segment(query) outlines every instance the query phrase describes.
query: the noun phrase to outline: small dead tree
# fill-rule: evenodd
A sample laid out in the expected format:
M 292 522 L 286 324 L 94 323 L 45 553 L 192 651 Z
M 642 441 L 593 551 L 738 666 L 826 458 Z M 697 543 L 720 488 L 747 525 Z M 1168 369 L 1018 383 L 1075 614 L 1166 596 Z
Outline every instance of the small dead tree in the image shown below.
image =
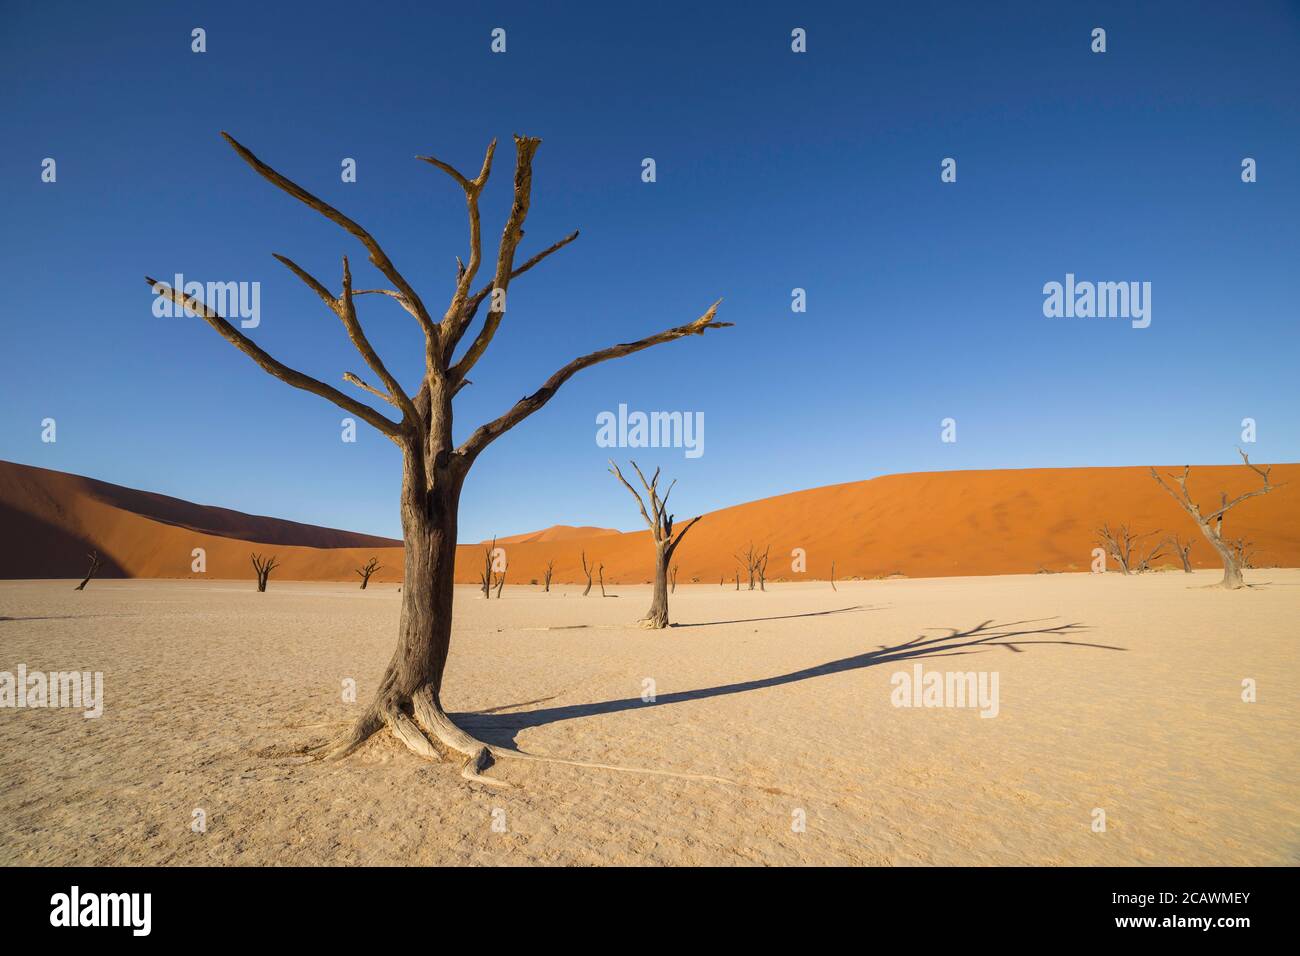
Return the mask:
M 502 592 L 506 578 L 506 572 L 504 569 L 499 575 L 496 581 L 496 595 L 499 600 L 502 596 Z
M 514 315 L 512 281 L 578 238 L 576 231 L 517 264 L 516 258 L 531 202 L 533 163 L 541 139 L 516 135 L 512 201 L 487 282 L 475 289 L 483 254 L 479 201 L 490 175 L 497 142 L 489 143 L 479 172 L 471 178 L 438 157 L 418 157 L 448 175 L 463 192 L 468 216 L 469 253 L 454 271 L 454 288 L 445 311 L 430 308 L 366 228 L 263 162 L 224 132 L 229 145 L 262 178 L 342 228 L 365 247 L 370 262 L 392 287 L 354 291 L 348 259 L 343 256 L 341 290 L 338 295 L 287 256 L 276 256 L 341 321 L 351 342 L 380 383 L 375 387 L 348 371 L 343 379 L 396 410 L 396 416 L 278 361 L 223 316 L 184 291 L 145 277 L 153 292 L 201 320 L 266 371 L 287 384 L 323 397 L 377 429 L 401 449 L 403 466 L 400 506 L 405 556 L 398 642 L 372 700 L 350 731 L 330 746 L 319 748 L 319 756 L 337 759 L 354 752 L 366 739 L 385 726 L 414 753 L 427 759 L 439 759 L 430 737 L 467 758 L 461 772 L 467 780 L 494 782 L 480 773 L 493 762 L 494 748 L 465 732 L 448 717 L 440 696 L 451 641 L 459 500 L 470 469 L 489 445 L 545 406 L 573 376 L 592 366 L 731 325 L 715 321 L 717 302 L 692 322 L 581 355 L 569 362 L 495 418 L 472 430 L 459 445 L 454 441 L 454 400 L 497 335 L 507 311 L 507 291 Z M 354 298 L 364 294 L 388 296 L 410 315 L 421 333 L 423 366 L 415 391 L 408 393 L 372 346 L 357 317 Z M 476 326 L 476 316 L 487 301 L 486 317 Z
M 363 567 L 354 571 L 361 577 L 360 590 L 366 590 L 370 577 L 382 567 L 378 563 L 377 558 L 372 557 Z
M 836 591 L 838 590 L 835 584 L 835 563 L 833 560 L 831 564 L 830 575 L 830 582 L 832 589 Z
M 549 592 L 553 576 L 554 560 L 550 559 L 547 563 L 544 573 L 544 591 Z
M 480 589 L 485 599 L 490 599 L 493 585 L 493 568 L 494 554 L 496 550 L 496 537 L 494 536 L 491 543 L 484 553 L 484 563 L 480 575 Z
M 1128 575 L 1144 568 L 1138 568 L 1139 562 L 1134 560 L 1133 552 L 1139 541 L 1158 532 L 1134 534 L 1126 523 L 1119 525 L 1117 530 L 1112 531 L 1107 523 L 1097 530 L 1098 541 L 1109 556 L 1118 563 L 1123 574 Z
M 257 592 L 265 592 L 271 572 L 279 566 L 276 556 L 264 557 L 254 552 L 250 557 L 257 576 Z
M 1190 574 L 1192 571 L 1189 555 L 1193 542 L 1189 539 L 1185 544 L 1176 533 L 1168 538 L 1169 543 L 1173 546 L 1181 561 L 1184 572 Z
M 607 596 L 603 579 L 603 562 L 599 567 L 599 584 L 602 598 L 607 597 Z
M 101 566 L 101 560 L 97 551 L 88 552 L 87 556 L 90 562 L 88 571 L 84 579 L 73 589 L 79 591 L 84 590 L 89 582 Z
M 758 565 L 762 558 L 761 554 L 757 551 L 752 541 L 745 552 L 733 556 L 748 575 L 748 590 L 754 590 L 755 582 L 758 569 Z
M 1144 573 L 1149 571 L 1153 562 L 1164 556 L 1163 549 L 1168 542 L 1168 539 L 1161 539 L 1139 560 L 1136 569 L 1137 573 Z M 1159 533 L 1158 531 L 1152 534 Z
M 583 593 L 584 597 L 588 595 L 591 590 L 593 585 L 592 578 L 592 566 L 588 565 L 585 558 L 585 550 L 581 555 L 582 564 L 587 583 Z
M 1223 520 L 1228 511 L 1251 498 L 1269 493 L 1277 487 L 1270 482 L 1271 466 L 1259 466 L 1251 464 L 1246 453 L 1238 449 L 1244 464 L 1262 479 L 1262 487 L 1243 494 L 1229 501 L 1225 492 L 1220 495 L 1220 508 L 1207 514 L 1202 513 L 1197 503 L 1192 500 L 1187 484 L 1190 466 L 1185 466 L 1181 475 L 1168 475 L 1169 479 L 1177 485 L 1177 491 L 1154 468 L 1150 468 L 1151 475 L 1160 485 L 1193 519 L 1204 536 L 1218 554 L 1224 565 L 1224 576 L 1219 585 L 1227 589 L 1236 589 L 1244 587 L 1242 550 L 1235 548 L 1232 542 L 1223 538 Z
M 667 505 L 675 480 L 668 487 L 661 500 L 657 487 L 661 469 L 656 468 L 652 479 L 648 481 L 635 461 L 630 462 L 646 492 L 645 499 L 624 477 L 616 464 L 610 459 L 610 471 L 632 494 L 651 533 L 655 549 L 655 574 L 651 607 L 640 623 L 645 627 L 661 629 L 669 626 L 667 577 L 669 564 L 681 541 L 702 516 L 697 516 L 674 534 L 674 515 L 667 513 Z
M 765 591 L 766 570 L 768 563 L 770 548 L 770 543 L 765 549 L 755 568 L 759 578 L 760 591 Z

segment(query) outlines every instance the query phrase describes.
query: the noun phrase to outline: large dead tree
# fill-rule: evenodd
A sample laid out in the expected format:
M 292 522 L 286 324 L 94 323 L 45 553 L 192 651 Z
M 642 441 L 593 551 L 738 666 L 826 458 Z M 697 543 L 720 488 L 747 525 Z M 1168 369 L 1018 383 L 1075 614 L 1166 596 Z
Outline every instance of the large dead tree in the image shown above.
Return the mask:
M 549 559 L 544 572 L 544 588 L 545 592 L 549 592 L 553 575 L 554 563 L 554 559 Z
M 101 566 L 101 560 L 97 551 L 93 551 L 87 554 L 89 561 L 89 567 L 85 578 L 73 589 L 79 591 L 84 590 L 89 582 Z
M 1223 538 L 1223 521 L 1227 512 L 1250 498 L 1266 494 L 1278 487 L 1270 483 L 1271 466 L 1259 466 L 1251 464 L 1246 453 L 1238 449 L 1244 464 L 1262 479 L 1262 486 L 1230 500 L 1225 493 L 1220 494 L 1220 508 L 1205 515 L 1192 499 L 1186 484 L 1191 466 L 1185 466 L 1181 475 L 1169 475 L 1170 480 L 1178 486 L 1176 491 L 1154 468 L 1150 468 L 1151 475 L 1170 496 L 1194 519 L 1202 533 L 1219 555 L 1225 567 L 1221 586 L 1228 589 L 1237 589 L 1246 586 L 1242 575 L 1243 555 L 1233 542 Z
M 251 556 L 251 561 L 257 576 L 257 592 L 265 592 L 271 572 L 279 565 L 275 556 L 264 557 L 254 552 Z
M 570 361 L 499 416 L 477 427 L 458 445 L 453 439 L 453 399 L 494 339 L 504 319 L 510 282 L 577 238 L 576 231 L 518 264 L 516 258 L 531 200 L 534 156 L 541 140 L 516 135 L 512 202 L 488 281 L 475 286 L 483 259 L 479 202 L 490 175 L 496 143 L 489 144 L 478 174 L 470 178 L 437 157 L 418 157 L 448 175 L 463 190 L 468 215 L 469 259 L 457 262 L 451 299 L 441 317 L 435 316 L 369 231 L 260 160 L 224 132 L 229 146 L 263 178 L 344 229 L 366 249 L 369 260 L 392 287 L 354 291 L 348 259 L 343 256 L 341 290 L 337 294 L 288 257 L 275 255 L 340 321 L 355 348 L 379 382 L 376 386 L 347 371 L 344 380 L 396 409 L 396 419 L 372 405 L 278 361 L 218 313 L 190 295 L 146 277 L 152 289 L 200 318 L 267 372 L 288 384 L 327 399 L 392 440 L 403 453 L 403 476 L 400 504 L 405 556 L 398 644 L 373 698 L 351 730 L 321 755 L 337 758 L 346 755 L 385 725 L 416 754 L 435 759 L 440 755 L 430 738 L 467 758 L 461 775 L 476 781 L 493 759 L 492 749 L 457 727 L 445 712 L 440 692 L 451 640 L 455 551 L 460 494 L 472 465 L 492 442 L 546 405 L 571 377 L 590 366 L 731 324 L 715 321 L 717 302 L 692 322 L 583 355 Z M 423 370 L 417 388 L 408 393 L 373 348 L 357 317 L 355 298 L 366 293 L 393 298 L 413 319 L 423 338 Z M 471 336 L 480 308 L 487 302 L 486 317 Z M 457 357 L 463 339 L 469 343 Z
M 378 564 L 377 558 L 372 557 L 363 567 L 354 571 L 361 577 L 360 590 L 366 590 L 370 577 L 383 567 Z
M 681 541 L 702 516 L 695 517 L 674 534 L 674 515 L 667 512 L 668 499 L 675 484 L 675 479 L 660 498 L 657 485 L 661 471 L 657 467 L 652 478 L 648 481 L 635 461 L 630 461 L 645 491 L 645 498 L 626 480 L 617 465 L 610 459 L 610 471 L 628 490 L 637 502 L 641 514 L 651 532 L 655 550 L 655 572 L 651 607 L 640 623 L 647 628 L 660 629 L 669 627 L 668 598 L 668 566 Z
M 584 597 L 588 595 L 593 585 L 592 578 L 592 567 L 585 561 L 585 550 L 581 554 L 582 565 L 587 582 L 583 594 Z

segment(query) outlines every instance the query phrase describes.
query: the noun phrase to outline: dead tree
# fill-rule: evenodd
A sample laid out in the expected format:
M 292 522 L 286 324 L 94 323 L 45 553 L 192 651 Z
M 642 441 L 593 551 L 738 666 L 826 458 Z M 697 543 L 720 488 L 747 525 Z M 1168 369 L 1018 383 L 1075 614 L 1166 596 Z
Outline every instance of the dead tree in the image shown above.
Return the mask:
M 1144 573 L 1150 570 L 1151 564 L 1156 560 L 1165 555 L 1163 549 L 1168 542 L 1168 539 L 1161 539 L 1144 556 L 1139 559 L 1136 569 L 1137 573 Z
M 603 562 L 599 567 L 599 584 L 602 598 L 609 597 L 606 593 L 603 578 Z
M 670 574 L 670 592 L 675 593 L 677 578 L 679 567 L 678 565 L 673 565 Z
M 1139 541 L 1159 532 L 1152 532 L 1133 534 L 1127 524 L 1120 524 L 1117 530 L 1112 531 L 1106 523 L 1097 532 L 1098 540 L 1107 554 L 1119 564 L 1122 572 L 1125 576 L 1144 569 L 1138 566 L 1139 562 L 1135 562 L 1133 552 Z
M 741 567 L 745 569 L 748 575 L 748 590 L 754 590 L 755 581 L 758 569 L 758 565 L 762 557 L 751 542 L 747 550 L 739 554 L 732 555 Z
M 1190 574 L 1192 570 L 1189 557 L 1190 549 L 1193 543 L 1190 539 L 1184 544 L 1177 534 L 1171 535 L 1168 540 L 1173 546 L 1181 561 L 1184 572 Z
M 658 493 L 657 485 L 661 470 L 657 468 L 649 482 L 635 461 L 630 461 L 645 491 L 645 498 L 626 480 L 616 464 L 610 459 L 610 471 L 633 496 L 650 531 L 655 548 L 655 573 L 651 607 L 640 623 L 647 628 L 661 629 L 669 626 L 667 577 L 669 564 L 682 540 L 702 516 L 695 517 L 674 534 L 674 515 L 667 512 L 667 503 L 676 481 L 671 482 L 661 498 Z
M 347 735 L 322 749 L 322 756 L 345 756 L 385 725 L 417 755 L 437 758 L 431 737 L 467 758 L 461 775 L 477 781 L 494 756 L 491 748 L 455 725 L 442 706 L 441 688 L 451 640 L 458 510 L 461 492 L 472 465 L 491 443 L 545 406 L 571 377 L 588 367 L 731 324 L 715 321 L 717 302 L 692 322 L 579 356 L 566 364 L 496 418 L 474 429 L 459 445 L 453 439 L 453 400 L 493 341 L 504 318 L 510 282 L 577 238 L 576 231 L 517 265 L 516 258 L 531 200 L 533 163 L 540 139 L 516 136 L 513 200 L 497 249 L 490 280 L 475 288 L 483 258 L 479 201 L 490 174 L 496 142 L 489 145 L 478 173 L 472 179 L 438 158 L 419 157 L 448 175 L 464 192 L 468 217 L 469 251 L 467 263 L 457 260 L 452 295 L 441 317 L 431 310 L 370 233 L 343 213 L 277 172 L 225 133 L 228 145 L 264 179 L 341 227 L 365 247 L 369 260 L 392 287 L 354 291 L 347 258 L 343 257 L 341 290 L 337 295 L 287 256 L 276 256 L 341 321 L 353 345 L 379 381 L 375 387 L 348 371 L 344 380 L 397 410 L 397 417 L 276 360 L 222 316 L 192 296 L 146 277 L 153 291 L 201 319 L 270 374 L 291 385 L 330 400 L 351 415 L 373 426 L 402 449 L 403 476 L 400 505 L 405 553 L 402 604 L 397 645 L 375 695 Z M 359 323 L 353 297 L 364 294 L 387 295 L 412 317 L 423 338 L 423 368 L 417 388 L 409 395 L 377 354 Z M 476 316 L 485 301 L 488 312 L 475 333 Z M 457 358 L 462 339 L 469 342 Z
M 271 572 L 279 565 L 275 556 L 264 557 L 254 552 L 250 557 L 257 576 L 257 592 L 265 592 Z
M 592 578 L 592 567 L 588 565 L 585 559 L 585 551 L 583 551 L 581 557 L 583 569 L 586 577 L 587 583 L 583 593 L 584 597 L 588 595 L 593 585 Z
M 93 577 L 101 565 L 101 560 L 97 551 L 88 552 L 89 564 L 89 568 L 85 577 L 73 590 L 82 591 Z
M 760 591 L 765 591 L 766 570 L 768 562 L 770 549 L 770 543 L 765 549 L 755 567 L 759 580 Z
M 544 572 L 544 588 L 545 592 L 549 592 L 553 575 L 554 559 L 549 559 Z
M 499 575 L 496 581 L 495 587 L 497 600 L 501 598 L 504 585 L 506 578 L 506 572 L 504 569 Z
M 494 536 L 490 545 L 485 551 L 483 568 L 480 573 L 480 589 L 485 599 L 490 599 L 493 585 L 493 558 L 496 547 L 496 537 Z
M 1191 516 L 1204 536 L 1219 555 L 1224 565 L 1224 573 L 1221 586 L 1228 589 L 1237 589 L 1245 586 L 1242 570 L 1242 555 L 1231 543 L 1223 538 L 1222 529 L 1224 517 L 1229 510 L 1251 498 L 1269 493 L 1276 487 L 1270 483 L 1271 466 L 1259 466 L 1251 464 L 1246 453 L 1238 449 L 1244 464 L 1262 479 L 1262 487 L 1245 493 L 1229 501 L 1225 492 L 1220 497 L 1220 508 L 1208 514 L 1202 514 L 1200 508 L 1192 499 L 1186 483 L 1191 466 L 1185 466 L 1182 474 L 1168 476 L 1177 486 L 1177 491 L 1160 476 L 1153 467 L 1150 471 L 1151 475 L 1170 496 Z
M 365 590 L 372 575 L 383 567 L 378 564 L 377 558 L 372 557 L 363 567 L 354 571 L 361 577 L 360 589 Z
M 835 584 L 835 563 L 836 562 L 832 561 L 830 573 L 830 583 L 834 591 L 838 590 Z

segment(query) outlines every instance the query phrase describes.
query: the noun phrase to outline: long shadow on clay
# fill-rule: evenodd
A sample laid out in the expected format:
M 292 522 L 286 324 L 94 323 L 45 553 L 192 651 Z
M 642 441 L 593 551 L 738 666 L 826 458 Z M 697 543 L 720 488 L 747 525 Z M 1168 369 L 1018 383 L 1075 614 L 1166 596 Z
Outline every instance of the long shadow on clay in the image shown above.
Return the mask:
M 1001 647 L 1012 653 L 1021 653 L 1030 645 L 1054 645 L 1123 651 L 1122 647 L 1060 639 L 1086 629 L 1085 625 L 1074 623 L 1034 627 L 1052 618 L 995 624 L 991 618 L 967 630 L 944 628 L 948 633 L 934 637 L 919 636 L 909 641 L 780 675 L 686 691 L 658 695 L 652 704 L 638 697 L 562 706 L 512 713 L 470 713 L 453 715 L 459 725 L 489 744 L 517 750 L 516 738 L 519 731 L 560 721 L 704 699 L 768 688 L 857 669 L 915 659 L 956 656 L 983 652 L 986 648 Z M 1045 639 L 1024 640 L 1031 636 Z

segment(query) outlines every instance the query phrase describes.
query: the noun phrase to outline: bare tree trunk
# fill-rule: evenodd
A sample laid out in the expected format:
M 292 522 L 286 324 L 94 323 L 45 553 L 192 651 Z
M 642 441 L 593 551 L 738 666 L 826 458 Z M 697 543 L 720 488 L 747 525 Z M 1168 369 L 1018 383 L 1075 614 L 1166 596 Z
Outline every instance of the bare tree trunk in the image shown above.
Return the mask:
M 504 570 L 499 576 L 496 587 L 496 595 L 498 599 L 500 599 L 506 578 L 506 573 Z
M 588 596 L 593 586 L 591 568 L 587 563 L 585 559 L 585 551 L 583 551 L 581 559 L 583 568 L 587 581 L 586 587 L 583 592 L 583 597 Z
M 830 583 L 833 590 L 836 591 L 838 590 L 835 584 L 835 563 L 836 562 L 832 561 L 830 573 Z
M 73 589 L 79 591 L 84 590 L 89 582 L 100 567 L 101 561 L 96 550 L 87 554 L 90 561 L 88 572 L 84 579 Z
M 668 604 L 668 549 L 666 544 L 658 544 L 656 548 L 655 573 L 651 606 L 642 620 L 644 626 L 656 629 L 669 627 Z
M 603 562 L 599 568 L 599 584 L 602 598 L 607 597 L 607 596 L 603 579 Z
M 675 589 L 677 581 L 677 575 L 679 569 L 677 565 L 674 565 L 671 570 L 670 575 L 670 587 L 671 593 L 675 593 Z
M 554 563 L 554 559 L 548 560 L 548 561 L 544 574 L 544 591 L 549 592 L 552 580 Z

